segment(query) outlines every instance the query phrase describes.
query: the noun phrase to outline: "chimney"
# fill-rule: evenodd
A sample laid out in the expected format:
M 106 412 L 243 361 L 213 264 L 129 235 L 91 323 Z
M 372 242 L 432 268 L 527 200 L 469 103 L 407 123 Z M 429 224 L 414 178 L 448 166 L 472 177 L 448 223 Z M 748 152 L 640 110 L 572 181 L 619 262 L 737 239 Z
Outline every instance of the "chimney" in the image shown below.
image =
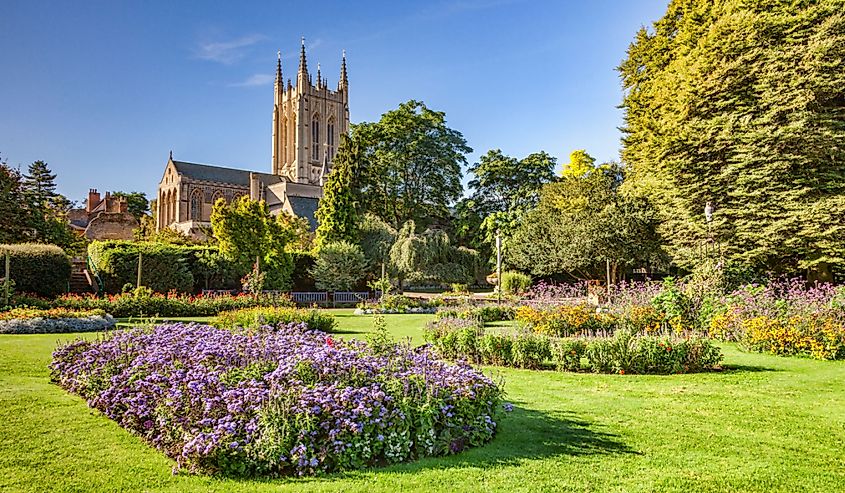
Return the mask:
M 100 200 L 100 195 L 96 189 L 89 189 L 88 199 L 86 205 L 86 212 L 92 212 L 96 206 L 100 203 L 101 199 Z

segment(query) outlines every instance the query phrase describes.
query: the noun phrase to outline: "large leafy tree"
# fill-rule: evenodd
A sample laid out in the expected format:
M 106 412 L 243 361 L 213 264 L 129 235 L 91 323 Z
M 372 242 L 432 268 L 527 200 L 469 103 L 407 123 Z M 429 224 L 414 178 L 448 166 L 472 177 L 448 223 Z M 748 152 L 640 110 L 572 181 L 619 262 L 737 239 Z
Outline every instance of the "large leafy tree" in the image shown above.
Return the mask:
M 723 256 L 755 269 L 791 273 L 806 268 L 811 276 L 827 277 L 831 269 L 845 268 L 845 133 L 845 13 L 843 0 L 783 2 L 770 0 L 756 2 L 673 0 L 662 18 L 650 29 L 641 29 L 620 68 L 625 94 L 623 105 L 625 119 L 622 158 L 633 168 L 627 188 L 636 194 L 650 198 L 660 212 L 664 234 L 675 263 L 690 269 L 701 261 L 701 245 L 712 240 L 720 244 Z M 703 211 L 709 201 L 714 209 L 712 224 L 708 224 Z
M 358 232 L 358 220 L 355 195 L 352 186 L 353 177 L 356 173 L 360 157 L 358 147 L 351 139 L 344 135 L 333 161 L 333 168 L 323 189 L 323 195 L 315 215 L 318 222 L 316 233 L 315 245 L 318 249 L 328 243 L 343 241 L 356 241 Z
M 446 223 L 449 217 L 450 207 L 460 198 L 462 191 L 462 166 L 466 165 L 466 154 L 472 151 L 461 133 L 448 127 L 446 123 L 445 113 L 431 110 L 422 102 L 411 100 L 384 114 L 378 122 L 358 124 L 352 128 L 352 138 L 359 146 L 362 154 L 361 165 L 355 180 L 355 188 L 361 210 L 379 216 L 396 229 L 412 219 L 420 228 L 433 223 Z
M 125 192 L 119 191 L 113 193 L 112 196 L 120 198 L 121 197 L 125 198 L 127 202 L 127 211 L 140 222 L 142 218 L 150 212 L 150 203 L 144 192 Z
M 389 251 L 392 270 L 397 274 L 400 288 L 405 280 L 421 283 L 473 283 L 479 271 L 479 257 L 476 251 L 452 244 L 446 232 L 436 228 L 428 228 L 421 232 L 416 232 L 416 225 L 411 221 L 407 221 L 397 233 L 396 240 Z
M 290 284 L 290 277 L 293 266 L 291 256 L 286 247 L 296 239 L 290 220 L 283 213 L 277 216 L 271 215 L 264 201 L 253 201 L 246 195 L 227 203 L 224 199 L 220 199 L 214 204 L 211 216 L 212 230 L 222 253 L 228 257 L 246 263 L 256 262 L 258 268 L 265 269 L 267 276 L 267 286 L 276 289 L 286 289 Z
M 555 180 L 554 169 L 557 161 L 554 157 L 543 151 L 534 153 L 520 160 L 504 154 L 500 149 L 487 151 L 469 170 L 474 176 L 469 185 L 473 191 L 471 196 L 461 201 L 456 208 L 456 232 L 461 242 L 479 250 L 487 258 L 492 258 L 492 247 L 496 233 L 501 232 L 505 238 L 509 238 L 511 234 L 518 226 L 523 215 L 535 207 L 539 198 L 540 189 L 546 184 Z
M 645 199 L 626 197 L 618 191 L 622 180 L 622 168 L 612 163 L 573 174 L 567 174 L 558 182 L 546 185 L 543 189 L 538 207 L 527 214 L 510 241 L 509 254 L 513 263 L 521 269 L 537 276 L 569 276 L 582 279 L 604 278 L 606 265 L 610 266 L 612 280 L 620 278 L 626 267 L 653 265 L 661 260 L 661 240 L 655 231 L 656 223 L 655 213 Z

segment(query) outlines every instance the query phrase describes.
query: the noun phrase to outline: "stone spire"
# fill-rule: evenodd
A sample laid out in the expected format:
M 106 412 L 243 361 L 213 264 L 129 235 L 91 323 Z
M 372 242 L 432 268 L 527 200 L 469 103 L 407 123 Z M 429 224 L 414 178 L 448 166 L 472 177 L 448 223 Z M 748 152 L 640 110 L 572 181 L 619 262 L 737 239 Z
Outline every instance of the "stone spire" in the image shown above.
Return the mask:
M 345 48 L 342 52 L 342 61 L 340 77 L 339 84 L 338 82 L 339 89 L 346 89 L 348 85 Z
M 320 63 L 318 61 L 317 68 L 317 86 L 318 88 L 322 86 L 321 69 Z
M 284 84 L 284 80 L 282 75 L 281 56 L 280 50 L 278 51 L 277 52 L 277 65 L 276 78 L 275 80 L 277 85 L 283 86 Z
M 305 92 L 305 86 L 309 81 L 309 77 L 307 67 L 306 55 L 305 40 L 304 35 L 301 39 L 301 49 L 299 66 L 297 78 L 297 92 Z

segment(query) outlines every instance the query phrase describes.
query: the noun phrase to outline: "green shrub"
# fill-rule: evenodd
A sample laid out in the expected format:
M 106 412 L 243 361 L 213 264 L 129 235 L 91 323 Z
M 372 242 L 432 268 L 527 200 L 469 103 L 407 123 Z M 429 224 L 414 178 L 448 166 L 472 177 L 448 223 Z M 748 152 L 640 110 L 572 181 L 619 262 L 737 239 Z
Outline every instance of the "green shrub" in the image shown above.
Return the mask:
M 15 291 L 22 293 L 30 293 L 46 297 L 54 297 L 67 291 L 70 278 L 71 266 L 69 257 L 62 249 L 55 245 L 35 244 L 28 244 L 0 245 L 0 277 L 4 276 L 5 254 L 10 254 L 10 275 L 15 284 Z
M 522 273 L 514 271 L 509 271 L 502 273 L 501 287 L 504 294 L 521 294 L 529 290 L 531 283 L 531 277 Z
M 434 347 L 442 357 L 453 360 L 464 359 L 475 362 L 481 362 L 479 351 L 479 340 L 483 334 L 482 326 L 473 320 L 453 318 L 443 318 L 428 323 L 423 332 L 424 339 Z
M 221 328 L 240 328 L 255 329 L 267 325 L 275 327 L 281 324 L 304 322 L 312 330 L 317 330 L 325 332 L 329 332 L 333 330 L 336 324 L 334 316 L 319 310 L 287 307 L 256 307 L 229 311 L 225 311 L 218 314 L 216 318 L 212 321 L 212 325 Z
M 171 291 L 186 292 L 193 291 L 194 279 L 188 265 L 187 247 L 177 245 L 157 243 L 147 243 L 110 240 L 108 241 L 94 241 L 89 246 L 89 256 L 104 284 L 106 292 L 113 293 L 120 292 L 123 286 L 128 283 L 135 285 L 137 281 L 139 253 L 143 255 L 141 285 L 149 288 L 156 292 L 167 292 Z
M 588 338 L 579 340 L 587 346 L 583 354 L 587 360 L 587 368 L 596 373 L 666 374 L 698 372 L 714 369 L 721 363 L 723 355 L 719 349 L 711 340 L 702 338 L 685 338 L 646 336 L 636 336 L 627 331 L 619 330 L 611 337 Z M 557 359 L 558 366 L 566 370 L 566 362 Z M 577 340 L 568 342 L 574 345 Z M 559 358 L 562 353 L 556 352 Z
M 490 333 L 486 333 L 480 338 L 479 345 L 480 359 L 487 364 L 502 366 L 513 366 L 513 338 L 509 335 Z
M 327 244 L 320 248 L 313 267 L 309 270 L 315 281 L 315 286 L 319 289 L 329 291 L 348 291 L 356 287 L 365 276 L 366 260 L 360 247 L 345 241 L 340 241 Z
M 442 308 L 437 311 L 437 318 L 455 318 L 472 319 L 486 324 L 492 322 L 513 320 L 515 316 L 516 310 L 513 306 L 507 305 L 485 305 L 481 306 L 471 306 Z
M 538 369 L 542 367 L 545 361 L 551 359 L 552 355 L 551 350 L 551 340 L 546 336 L 529 332 L 524 332 L 515 336 L 512 343 L 512 351 L 513 365 L 519 368 Z
M 586 340 L 582 339 L 577 339 L 567 338 L 565 339 L 556 339 L 552 345 L 552 357 L 556 365 L 559 370 L 575 372 L 581 370 L 582 364 L 582 359 L 585 354 L 587 346 Z

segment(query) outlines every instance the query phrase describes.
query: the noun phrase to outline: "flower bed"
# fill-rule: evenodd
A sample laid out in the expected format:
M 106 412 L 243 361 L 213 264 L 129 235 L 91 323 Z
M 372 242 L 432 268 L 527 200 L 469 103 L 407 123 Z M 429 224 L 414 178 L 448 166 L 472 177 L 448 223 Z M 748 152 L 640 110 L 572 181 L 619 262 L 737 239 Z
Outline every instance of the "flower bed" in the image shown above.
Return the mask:
M 89 404 L 176 460 L 179 467 L 196 472 L 217 472 L 228 475 L 305 475 L 375 466 L 452 453 L 488 442 L 496 431 L 494 412 L 500 404 L 501 390 L 491 380 L 469 367 L 445 363 L 428 352 L 397 345 L 376 352 L 363 343 L 336 341 L 320 331 L 308 331 L 303 324 L 292 324 L 275 331 L 236 332 L 199 325 L 176 324 L 115 332 L 100 341 L 79 340 L 56 349 L 51 366 L 53 380 L 66 389 L 84 397 Z
M 306 324 L 309 329 L 330 332 L 334 329 L 336 322 L 333 315 L 314 309 L 279 307 L 256 307 L 230 311 L 225 311 L 218 314 L 211 324 L 220 328 L 232 328 L 236 327 L 254 329 L 264 326 L 276 327 L 282 324 L 302 322 Z
M 23 334 L 84 332 L 108 330 L 115 327 L 115 321 L 112 317 L 101 310 L 86 310 L 82 311 L 59 308 L 46 310 L 22 307 L 0 312 L 0 334 Z
M 437 311 L 437 318 L 459 318 L 477 320 L 482 323 L 489 323 L 499 321 L 507 321 L 515 319 L 516 307 L 509 305 L 491 305 L 473 306 L 466 306 L 447 308 L 442 308 Z
M 416 313 L 435 313 L 439 307 L 444 304 L 443 300 L 437 299 L 428 299 L 412 298 L 401 295 L 386 295 L 381 300 L 377 300 L 360 304 L 354 312 L 359 315 L 366 314 L 393 314 Z
M 174 293 L 164 294 L 139 291 L 131 293 L 126 293 L 99 298 L 92 295 L 65 295 L 51 302 L 53 306 L 79 310 L 100 309 L 120 318 L 161 316 L 168 317 L 213 316 L 222 311 L 235 310 L 244 308 L 274 306 L 291 306 L 295 305 L 285 296 L 275 296 L 261 295 L 256 297 L 246 294 L 233 295 L 195 296 Z
M 542 368 L 549 362 L 562 371 L 590 371 L 599 373 L 662 374 L 699 372 L 718 368 L 722 358 L 721 350 L 708 339 L 697 337 L 682 337 L 637 335 L 625 330 L 619 330 L 611 336 L 601 337 L 552 337 L 530 331 L 499 333 L 485 331 L 480 324 L 473 320 L 444 318 L 429 323 L 424 332 L 425 339 L 445 358 L 456 360 L 468 360 L 476 363 L 534 369 Z

